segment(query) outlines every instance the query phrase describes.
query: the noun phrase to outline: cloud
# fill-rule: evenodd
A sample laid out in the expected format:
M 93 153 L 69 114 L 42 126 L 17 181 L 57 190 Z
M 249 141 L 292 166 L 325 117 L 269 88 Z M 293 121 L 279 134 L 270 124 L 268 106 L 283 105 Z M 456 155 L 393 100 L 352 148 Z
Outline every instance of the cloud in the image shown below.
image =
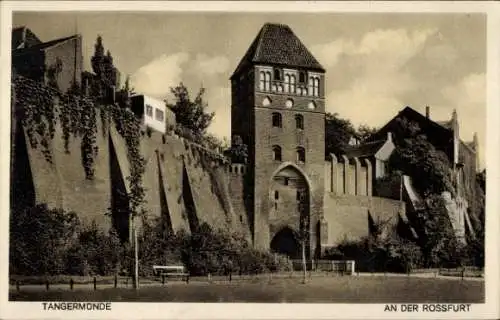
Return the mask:
M 182 80 L 183 66 L 189 59 L 189 54 L 182 52 L 169 55 L 165 54 L 151 61 L 147 64 L 141 67 L 131 76 L 130 81 L 132 86 L 136 92 L 152 96 L 158 98 L 165 98 L 169 93 L 171 87 L 176 85 Z
M 220 138 L 225 137 L 230 137 L 231 123 L 231 104 L 230 100 L 231 98 L 231 94 L 229 86 L 222 86 L 216 87 L 207 88 L 206 95 L 206 100 L 208 103 L 208 110 L 211 112 L 215 112 L 215 116 L 212 123 L 208 129 L 209 132 Z
M 220 55 L 211 57 L 205 54 L 198 54 L 192 63 L 190 70 L 191 72 L 200 74 L 204 76 L 212 76 L 220 74 L 226 74 L 230 66 L 230 62 L 228 58 Z
M 131 77 L 131 83 L 136 92 L 152 96 L 158 98 L 166 98 L 170 101 L 172 97 L 170 93 L 170 88 L 175 86 L 182 82 L 186 85 L 193 97 L 198 91 L 200 83 L 206 87 L 205 100 L 208 104 L 208 111 L 217 113 L 208 131 L 221 138 L 230 136 L 230 89 L 227 85 L 227 77 L 226 75 L 230 65 L 229 59 L 222 55 L 211 56 L 204 54 L 200 54 L 193 56 L 183 52 L 168 55 L 165 54 L 154 59 L 145 65 L 139 68 Z
M 435 29 L 416 30 L 412 32 L 405 29 L 377 29 L 363 35 L 360 40 L 356 42 L 352 39 L 347 39 L 341 38 L 329 43 L 313 46 L 311 50 L 323 65 L 328 68 L 333 67 L 339 62 L 340 58 L 345 57 L 359 56 L 359 58 L 368 58 L 371 60 L 380 59 L 386 62 L 390 62 L 389 65 L 395 67 L 407 61 L 419 51 L 430 36 L 436 33 Z
M 333 82 L 327 95 L 327 112 L 337 112 L 340 116 L 350 119 L 356 126 L 363 123 L 373 126 L 380 126 L 404 106 L 403 96 L 415 89 L 417 83 L 415 78 L 409 73 L 404 71 L 404 67 L 408 64 L 411 59 L 423 49 L 428 39 L 436 33 L 435 29 L 412 30 L 400 29 L 379 29 L 364 34 L 358 40 L 342 38 L 332 42 L 313 47 L 312 51 L 327 69 L 328 82 Z

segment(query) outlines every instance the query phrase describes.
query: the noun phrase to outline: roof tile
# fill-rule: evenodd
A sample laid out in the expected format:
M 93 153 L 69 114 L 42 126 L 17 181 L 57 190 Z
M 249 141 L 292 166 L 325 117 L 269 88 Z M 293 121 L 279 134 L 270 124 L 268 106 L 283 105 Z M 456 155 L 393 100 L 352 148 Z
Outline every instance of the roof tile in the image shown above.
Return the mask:
M 284 65 L 292 67 L 312 69 L 324 72 L 325 70 L 322 66 L 310 52 L 307 48 L 293 32 L 289 26 L 281 24 L 266 23 L 261 29 L 237 67 L 233 75 L 237 74 L 248 65 L 257 63 L 277 65 Z

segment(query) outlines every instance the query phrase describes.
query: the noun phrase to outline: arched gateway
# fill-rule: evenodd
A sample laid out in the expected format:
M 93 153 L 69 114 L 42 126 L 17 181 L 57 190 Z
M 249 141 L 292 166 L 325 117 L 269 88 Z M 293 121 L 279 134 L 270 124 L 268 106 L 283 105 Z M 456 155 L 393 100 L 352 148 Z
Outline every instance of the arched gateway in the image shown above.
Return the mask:
M 308 180 L 302 171 L 295 164 L 290 164 L 278 169 L 272 178 L 270 186 L 270 203 L 272 204 L 269 214 L 269 225 L 271 233 L 270 242 L 270 247 L 273 252 L 287 255 L 291 258 L 300 258 L 302 246 L 301 241 L 302 237 L 305 237 L 306 256 L 309 257 L 310 235 L 310 188 Z

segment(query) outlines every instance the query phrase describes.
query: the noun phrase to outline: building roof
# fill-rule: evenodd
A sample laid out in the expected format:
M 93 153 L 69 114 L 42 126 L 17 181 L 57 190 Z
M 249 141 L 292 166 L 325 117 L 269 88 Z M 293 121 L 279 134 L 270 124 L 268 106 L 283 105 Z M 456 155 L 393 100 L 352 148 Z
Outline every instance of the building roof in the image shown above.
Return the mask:
M 232 77 L 240 73 L 240 71 L 249 65 L 259 63 L 266 64 L 287 66 L 301 68 L 311 69 L 323 72 L 326 71 L 322 66 L 310 52 L 307 48 L 294 33 L 289 26 L 281 24 L 266 23 L 261 29 L 237 67 Z
M 392 131 L 391 127 L 396 119 L 403 117 L 411 121 L 417 122 L 423 130 L 431 130 L 433 136 L 449 135 L 452 131 L 451 125 L 451 121 L 444 121 L 438 122 L 434 121 L 410 107 L 408 106 L 402 110 L 377 132 L 373 135 L 373 139 L 381 139 L 385 135 L 387 131 Z
M 12 52 L 12 55 L 22 55 L 24 54 L 42 50 L 52 47 L 66 41 L 74 39 L 80 37 L 80 35 L 74 35 L 66 37 L 57 39 L 51 41 L 45 42 L 26 48 L 17 49 Z
M 386 142 L 388 140 L 379 140 L 375 141 L 362 143 L 358 145 L 350 145 L 344 148 L 344 154 L 349 158 L 356 157 L 360 158 L 361 157 L 369 157 L 375 155 Z
M 12 50 L 20 48 L 24 48 L 32 46 L 43 42 L 28 28 L 24 26 L 20 26 L 22 27 L 17 27 L 12 30 L 11 47 Z

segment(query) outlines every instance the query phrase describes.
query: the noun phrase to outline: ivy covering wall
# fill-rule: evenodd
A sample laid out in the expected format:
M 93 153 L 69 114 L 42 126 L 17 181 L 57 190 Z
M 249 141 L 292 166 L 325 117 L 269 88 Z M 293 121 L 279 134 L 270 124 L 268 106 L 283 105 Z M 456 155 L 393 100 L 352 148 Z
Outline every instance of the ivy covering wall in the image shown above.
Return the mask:
M 94 180 L 95 170 L 95 163 L 99 150 L 96 137 L 97 133 L 97 118 L 99 112 L 104 131 L 111 122 L 126 142 L 128 159 L 130 164 L 130 174 L 127 178 L 130 185 L 130 191 L 128 195 L 132 217 L 141 214 L 141 206 L 144 200 L 144 188 L 142 182 L 142 176 L 145 164 L 140 152 L 140 122 L 129 109 L 123 108 L 116 104 L 103 104 L 85 95 L 76 84 L 66 93 L 61 93 L 56 89 L 17 75 L 12 81 L 15 93 L 13 102 L 14 112 L 13 117 L 20 122 L 26 133 L 31 147 L 40 150 L 48 163 L 53 163 L 52 144 L 57 126 L 61 126 L 65 152 L 70 153 L 70 145 L 73 140 L 79 139 L 80 143 L 82 170 L 83 169 L 87 180 Z

